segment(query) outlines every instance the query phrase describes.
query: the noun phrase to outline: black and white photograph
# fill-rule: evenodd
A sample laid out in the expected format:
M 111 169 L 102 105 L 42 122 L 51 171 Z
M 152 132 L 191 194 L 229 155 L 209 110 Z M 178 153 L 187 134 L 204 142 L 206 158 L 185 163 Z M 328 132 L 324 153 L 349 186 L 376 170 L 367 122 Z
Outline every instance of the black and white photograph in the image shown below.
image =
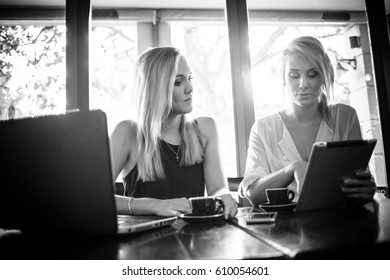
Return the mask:
M 390 0 L 4 0 L 0 1 L 0 278 L 7 279 L 241 279 L 295 279 L 384 278 L 390 264 L 390 199 L 388 182 L 390 175 Z

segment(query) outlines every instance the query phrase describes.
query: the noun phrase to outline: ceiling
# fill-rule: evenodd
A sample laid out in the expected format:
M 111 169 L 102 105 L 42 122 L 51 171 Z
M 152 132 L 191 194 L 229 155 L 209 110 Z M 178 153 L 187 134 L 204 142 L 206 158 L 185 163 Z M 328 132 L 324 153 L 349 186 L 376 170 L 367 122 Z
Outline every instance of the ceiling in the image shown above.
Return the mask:
M 364 10 L 364 0 L 282 0 L 247 0 L 248 8 L 253 9 L 278 10 L 339 10 L 360 11 Z M 108 7 L 115 8 L 127 8 L 131 7 L 138 8 L 179 8 L 200 9 L 205 8 L 218 9 L 223 8 L 226 0 L 92 0 L 92 6 L 104 8 Z M 66 0 L 0 0 L 0 5 L 17 6 L 40 6 L 63 7 L 65 6 Z M 390 0 L 384 0 L 387 14 L 390 14 Z

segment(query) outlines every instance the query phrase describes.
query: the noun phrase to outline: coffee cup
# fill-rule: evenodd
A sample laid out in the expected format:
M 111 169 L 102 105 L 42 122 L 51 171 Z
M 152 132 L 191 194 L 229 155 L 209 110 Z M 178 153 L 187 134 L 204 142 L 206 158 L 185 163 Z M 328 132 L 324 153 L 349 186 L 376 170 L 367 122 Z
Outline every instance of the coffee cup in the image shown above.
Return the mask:
M 293 191 L 286 188 L 274 188 L 270 189 L 266 189 L 266 194 L 269 204 L 273 205 L 277 205 L 288 204 L 292 202 L 295 196 L 295 194 Z
M 197 216 L 205 216 L 212 215 L 220 213 L 221 209 L 223 209 L 223 203 L 220 197 L 193 197 L 188 199 L 191 205 L 192 209 L 192 215 Z

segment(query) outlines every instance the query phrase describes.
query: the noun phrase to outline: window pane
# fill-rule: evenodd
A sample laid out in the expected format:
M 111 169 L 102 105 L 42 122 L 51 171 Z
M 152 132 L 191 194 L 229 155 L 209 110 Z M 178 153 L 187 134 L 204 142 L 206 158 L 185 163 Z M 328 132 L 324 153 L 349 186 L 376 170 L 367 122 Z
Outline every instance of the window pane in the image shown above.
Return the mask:
M 47 114 L 57 114 L 64 113 L 66 108 L 65 85 L 65 26 L 27 26 L 15 25 L 13 26 L 0 26 L 0 110 L 1 112 L 0 119 L 17 118 Z
M 112 130 L 115 125 L 122 119 L 129 119 L 129 108 L 130 92 L 128 86 L 130 79 L 131 72 L 137 56 L 137 38 L 136 23 L 127 23 L 129 24 L 118 26 L 97 26 L 93 27 L 90 38 L 90 69 L 91 77 L 90 104 L 90 109 L 102 109 L 107 115 L 109 130 Z
M 228 42 L 227 29 L 224 23 L 207 23 L 173 22 L 170 23 L 171 31 L 172 45 L 182 50 L 188 61 L 192 69 L 194 78 L 194 109 L 192 117 L 207 116 L 213 117 L 217 123 L 223 164 L 227 176 L 237 176 L 236 157 L 236 151 L 232 91 L 231 86 L 230 63 L 228 48 Z

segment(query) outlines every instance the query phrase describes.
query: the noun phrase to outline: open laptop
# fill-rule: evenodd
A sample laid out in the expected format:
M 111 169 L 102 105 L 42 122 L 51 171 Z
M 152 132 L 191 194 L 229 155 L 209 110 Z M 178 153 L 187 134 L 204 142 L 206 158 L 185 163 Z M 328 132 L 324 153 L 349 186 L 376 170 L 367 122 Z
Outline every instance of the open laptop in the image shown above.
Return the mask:
M 343 178 L 352 176 L 356 170 L 366 170 L 377 141 L 376 139 L 369 139 L 367 140 L 357 140 L 326 142 L 320 142 L 314 143 L 310 156 L 307 169 L 305 175 L 295 211 L 300 212 L 346 206 L 347 202 L 347 197 L 341 192 L 340 185 Z
M 155 216 L 141 217 L 117 217 L 114 195 L 114 184 L 106 116 L 101 110 L 83 112 L 75 112 L 62 115 L 19 119 L 0 122 L 0 146 L 2 150 L 0 160 L 0 228 L 6 228 L 19 229 L 26 232 L 35 232 L 48 231 L 99 234 L 131 233 L 169 225 L 176 221 L 177 217 L 159 217 Z

